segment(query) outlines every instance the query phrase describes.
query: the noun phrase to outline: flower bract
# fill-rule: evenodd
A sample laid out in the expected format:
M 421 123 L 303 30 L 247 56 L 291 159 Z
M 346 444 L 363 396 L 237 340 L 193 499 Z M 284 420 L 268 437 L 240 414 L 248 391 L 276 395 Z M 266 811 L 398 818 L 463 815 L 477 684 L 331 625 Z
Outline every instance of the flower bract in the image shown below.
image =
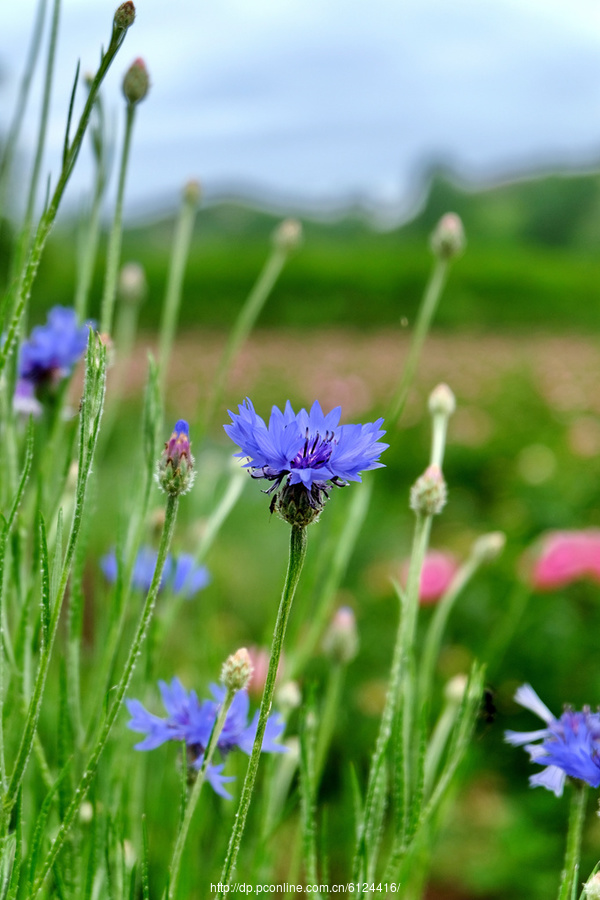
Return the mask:
M 531 761 L 545 768 L 530 777 L 530 785 L 542 786 L 561 797 L 567 776 L 581 780 L 593 787 L 600 787 L 600 714 L 585 706 L 582 711 L 574 711 L 567 707 L 559 719 L 555 718 L 530 685 L 524 684 L 515 693 L 516 702 L 535 713 L 544 721 L 546 727 L 530 732 L 505 731 L 505 740 L 514 746 L 523 746 L 529 754 Z
M 152 750 L 169 740 L 184 741 L 195 769 L 200 769 L 213 726 L 226 695 L 226 689 L 218 685 L 211 685 L 212 700 L 200 701 L 193 690 L 188 693 L 177 678 L 173 678 L 170 685 L 160 680 L 159 687 L 168 718 L 161 718 L 148 712 L 138 699 L 125 701 L 132 718 L 127 725 L 131 730 L 145 733 L 146 737 L 134 747 L 138 750 Z M 243 690 L 236 693 L 217 743 L 217 748 L 223 760 L 236 747 L 250 756 L 258 724 L 258 711 L 248 725 L 249 700 L 247 692 Z M 285 727 L 279 715 L 271 715 L 268 719 L 262 746 L 262 752 L 285 752 L 287 748 L 277 742 Z M 215 791 L 223 797 L 231 799 L 223 784 L 235 779 L 222 775 L 224 764 L 207 766 L 207 779 Z

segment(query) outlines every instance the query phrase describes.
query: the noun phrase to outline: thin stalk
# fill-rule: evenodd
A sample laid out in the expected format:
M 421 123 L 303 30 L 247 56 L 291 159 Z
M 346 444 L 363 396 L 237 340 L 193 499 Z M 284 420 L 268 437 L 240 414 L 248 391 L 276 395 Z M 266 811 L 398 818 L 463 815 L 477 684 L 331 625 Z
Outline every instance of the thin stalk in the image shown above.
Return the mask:
M 218 739 L 224 726 L 230 707 L 236 694 L 235 690 L 228 689 L 224 700 L 214 724 L 206 750 L 204 754 L 203 761 L 187 804 L 174 847 L 172 859 L 169 869 L 169 881 L 168 896 L 169 900 L 175 899 L 182 855 L 191 822 L 206 775 L 208 767 L 211 763 L 214 753 L 217 747 Z
M 92 133 L 92 137 L 96 167 L 93 199 L 88 221 L 85 225 L 86 231 L 80 256 L 80 260 L 74 304 L 79 323 L 84 321 L 87 315 L 89 295 L 96 261 L 100 231 L 100 215 L 107 177 L 106 151 L 103 108 L 99 95 L 96 102 L 97 120 L 95 129 Z
M 95 775 L 100 758 L 109 738 L 113 726 L 130 683 L 153 613 L 160 586 L 162 575 L 175 527 L 179 498 L 174 495 L 168 495 L 164 525 L 159 548 L 156 566 L 152 581 L 128 655 L 120 680 L 114 691 L 114 699 L 107 714 L 98 738 L 71 802 L 65 813 L 55 838 L 46 857 L 39 876 L 36 880 L 31 900 L 37 896 L 63 845 L 74 819 L 77 814 Z
M 528 586 L 523 583 L 517 583 L 512 590 L 503 618 L 493 630 L 487 643 L 486 649 L 482 656 L 487 661 L 488 673 L 491 680 L 502 662 L 504 655 L 512 640 L 513 636 L 519 627 L 522 618 L 531 597 L 531 592 Z
M 390 423 L 399 421 L 404 409 L 410 388 L 414 378 L 424 342 L 428 332 L 441 295 L 445 284 L 448 270 L 448 261 L 440 258 L 436 258 L 431 275 L 426 287 L 421 305 L 419 309 L 407 358 L 398 387 L 390 404 L 386 418 Z
M 20 323 L 31 291 L 47 238 L 53 226 L 62 197 L 78 156 L 95 100 L 101 84 L 125 38 L 126 31 L 113 25 L 111 39 L 108 49 L 102 57 L 99 69 L 93 81 L 74 138 L 64 153 L 63 167 L 50 202 L 39 222 L 25 266 L 23 275 L 16 290 L 16 303 L 4 343 L 0 349 L 0 373 L 2 372 L 10 355 L 14 348 Z
M 387 693 L 369 773 L 364 815 L 359 831 L 354 866 L 353 881 L 360 882 L 364 880 L 364 863 L 367 839 L 373 826 L 376 788 L 391 734 L 398 701 L 402 691 L 403 680 L 410 663 L 417 619 L 419 590 L 421 570 L 428 546 L 432 517 L 417 515 L 416 519 L 406 592 L 395 645 Z M 403 721 L 407 717 L 408 711 L 405 707 L 403 713 Z
M 31 177 L 22 236 L 24 240 L 23 247 L 24 253 L 28 244 L 33 217 L 46 138 L 56 51 L 61 0 L 54 0 L 47 63 L 44 78 L 44 87 L 35 158 Z M 20 272 L 23 260 L 19 258 L 16 272 Z
M 181 300 L 183 281 L 189 254 L 199 200 L 199 189 L 192 183 L 184 188 L 183 199 L 177 222 L 171 253 L 169 273 L 159 332 L 159 358 L 161 385 L 163 392 L 167 381 L 171 353 Z
M 419 706 L 425 703 L 431 694 L 434 671 L 446 625 L 457 598 L 479 567 L 482 560 L 473 553 L 455 574 L 449 587 L 437 605 L 426 634 L 421 658 L 419 663 L 418 690 Z
M 333 661 L 330 667 L 324 702 L 320 719 L 320 726 L 316 744 L 315 757 L 315 771 L 316 787 L 319 783 L 335 727 L 337 713 L 340 708 L 342 692 L 347 665 Z
M 326 577 L 306 634 L 286 667 L 287 677 L 292 680 L 296 679 L 303 670 L 318 645 L 331 618 L 340 584 L 343 578 L 370 505 L 374 483 L 371 478 L 361 485 L 361 490 L 355 492 L 339 539 L 336 544 L 333 555 L 327 566 Z
M 109 238 L 105 275 L 104 289 L 101 306 L 100 332 L 104 334 L 111 334 L 114 305 L 116 296 L 122 239 L 122 227 L 124 192 L 130 151 L 136 104 L 126 103 L 126 111 L 125 132 L 120 163 L 118 185 L 114 219 Z
M 39 0 L 28 54 L 20 86 L 19 93 L 14 115 L 6 139 L 2 156 L 0 160 L 0 208 L 3 208 L 4 193 L 7 175 L 12 163 L 29 97 L 31 83 L 40 50 L 47 0 Z
M 581 849 L 581 841 L 586 809 L 588 786 L 585 782 L 573 779 L 572 784 L 573 791 L 571 801 L 565 858 L 558 895 L 558 900 L 571 900 L 577 881 Z
M 256 735 L 249 763 L 221 877 L 218 897 L 222 900 L 232 879 L 251 801 L 257 773 L 263 738 L 272 703 L 278 667 L 293 599 L 300 576 L 306 555 L 307 539 L 306 528 L 294 525 L 291 529 L 288 567 L 274 631 L 269 667 L 261 704 Z
M 242 344 L 250 333 L 280 274 L 289 255 L 288 251 L 276 244 L 267 260 L 253 288 L 242 307 L 230 334 L 213 382 L 213 389 L 206 408 L 204 418 L 204 434 L 208 431 L 215 411 L 220 402 L 228 372 L 232 363 Z
M 62 567 L 60 580 L 51 613 L 47 638 L 42 648 L 32 696 L 30 701 L 20 746 L 8 789 L 3 799 L 4 827 L 16 801 L 33 744 L 54 642 L 58 627 L 63 602 L 81 527 L 88 480 L 91 473 L 104 401 L 106 366 L 106 349 L 90 333 L 86 363 L 86 380 L 80 420 L 79 441 L 79 464 L 75 506 L 65 558 Z

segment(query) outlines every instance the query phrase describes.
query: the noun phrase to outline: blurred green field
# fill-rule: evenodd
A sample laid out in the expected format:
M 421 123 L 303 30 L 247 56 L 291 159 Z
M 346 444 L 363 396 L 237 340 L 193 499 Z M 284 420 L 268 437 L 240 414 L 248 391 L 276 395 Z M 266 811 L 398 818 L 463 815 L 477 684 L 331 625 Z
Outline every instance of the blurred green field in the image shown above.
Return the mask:
M 453 209 L 464 219 L 469 249 L 456 267 L 436 322 L 436 328 L 491 330 L 537 329 L 578 330 L 600 329 L 600 304 L 596 302 L 600 280 L 600 182 L 597 175 L 556 176 L 515 183 L 477 192 L 467 192 L 441 175 L 433 179 L 423 210 L 410 222 L 394 231 L 378 232 L 357 212 L 331 222 L 304 221 L 305 244 L 289 263 L 258 325 L 273 327 L 351 327 L 375 329 L 398 323 L 402 318 L 412 323 L 422 291 L 423 274 L 429 264 L 428 236 L 442 213 Z M 280 217 L 230 202 L 200 210 L 184 290 L 181 324 L 227 328 L 264 262 L 271 232 Z M 129 228 L 124 235 L 123 260 L 138 260 L 146 268 L 150 296 L 142 311 L 142 325 L 151 328 L 158 324 L 173 230 L 172 216 L 156 222 Z M 57 303 L 71 305 L 75 290 L 77 227 L 64 219 L 52 236 L 43 259 L 32 300 L 37 314 Z M 97 315 L 105 261 L 100 254 L 93 289 L 93 314 Z

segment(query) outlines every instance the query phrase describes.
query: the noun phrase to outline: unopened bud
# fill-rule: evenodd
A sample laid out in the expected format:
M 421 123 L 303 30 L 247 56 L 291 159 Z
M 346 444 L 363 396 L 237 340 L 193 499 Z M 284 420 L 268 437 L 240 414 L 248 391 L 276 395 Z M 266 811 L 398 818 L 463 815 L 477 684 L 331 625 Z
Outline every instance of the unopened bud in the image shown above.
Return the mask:
M 126 73 L 124 77 L 122 86 L 124 95 L 130 105 L 135 105 L 145 98 L 149 89 L 149 75 L 145 63 L 141 58 L 137 58 L 132 64 Z
M 276 248 L 286 252 L 290 252 L 298 247 L 302 240 L 302 225 L 298 220 L 289 218 L 282 221 L 276 228 L 273 234 L 273 242 Z
M 127 262 L 120 271 L 118 287 L 120 297 L 125 301 L 132 303 L 138 303 L 143 301 L 147 293 L 147 283 L 144 269 L 139 263 L 133 262 Z
M 358 652 L 359 641 L 354 612 L 350 607 L 345 606 L 339 608 L 336 612 L 323 639 L 323 649 L 325 653 L 337 662 L 347 664 L 355 658 Z
M 171 495 L 179 496 L 188 492 L 191 488 L 195 477 L 194 460 L 190 450 L 189 429 L 188 423 L 184 420 L 179 420 L 176 425 L 169 441 L 165 443 L 165 448 L 159 461 L 156 475 L 156 479 L 162 490 Z
M 600 900 L 600 873 L 597 873 L 592 876 L 584 886 L 584 894 L 587 900 Z
M 183 191 L 183 197 L 186 202 L 194 206 L 198 205 L 201 195 L 201 186 L 198 180 L 192 179 L 185 184 Z
M 253 667 L 247 648 L 241 648 L 227 658 L 223 665 L 221 675 L 221 680 L 228 690 L 234 692 L 247 688 L 252 675 Z
M 495 531 L 481 536 L 475 540 L 472 549 L 472 555 L 478 560 L 483 563 L 491 562 L 497 558 L 502 552 L 506 543 L 506 537 L 503 532 Z
M 431 247 L 435 255 L 441 259 L 450 260 L 463 252 L 466 242 L 463 224 L 459 216 L 454 213 L 446 213 L 439 221 L 431 236 Z
M 449 417 L 456 411 L 456 400 L 454 394 L 447 384 L 441 383 L 430 393 L 428 405 L 431 416 L 442 415 Z
M 136 13 L 134 3 L 128 0 L 119 6 L 114 15 L 114 27 L 121 31 L 127 30 L 134 22 Z
M 410 496 L 410 507 L 415 513 L 430 516 L 440 514 L 447 501 L 447 487 L 440 468 L 436 465 L 431 465 L 426 470 L 417 480 L 411 489 Z
M 458 705 L 461 703 L 467 686 L 468 680 L 467 676 L 463 674 L 458 674 L 447 682 L 444 688 L 444 696 L 447 702 L 451 704 Z

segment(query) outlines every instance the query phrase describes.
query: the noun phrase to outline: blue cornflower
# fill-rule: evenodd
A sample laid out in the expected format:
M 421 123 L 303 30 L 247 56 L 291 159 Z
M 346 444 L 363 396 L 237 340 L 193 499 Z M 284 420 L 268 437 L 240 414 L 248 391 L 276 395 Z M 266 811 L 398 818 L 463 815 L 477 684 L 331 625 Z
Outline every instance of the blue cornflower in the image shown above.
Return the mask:
M 160 585 L 161 590 L 166 586 L 170 587 L 174 594 L 181 595 L 186 599 L 190 599 L 210 583 L 210 574 L 205 566 L 195 566 L 194 557 L 190 554 L 182 554 L 175 559 L 169 554 L 165 563 Z M 134 565 L 132 575 L 132 587 L 145 592 L 149 590 L 154 574 L 158 555 L 156 550 L 149 547 L 142 547 L 138 552 Z M 118 565 L 115 551 L 113 549 L 101 559 L 100 564 L 103 572 L 108 581 L 112 583 L 116 581 L 118 573 Z
M 389 445 L 378 441 L 385 433 L 381 428 L 383 419 L 364 425 L 339 425 L 341 407 L 337 407 L 325 415 L 316 400 L 309 413 L 303 408 L 297 415 L 288 401 L 283 412 L 274 405 L 268 425 L 256 413 L 251 402 L 248 398 L 239 408 L 239 414 L 229 412 L 233 423 L 224 426 L 226 433 L 242 449 L 236 456 L 248 459 L 244 464 L 254 478 L 263 478 L 274 483 L 267 493 L 274 493 L 271 510 L 277 509 L 289 521 L 294 521 L 298 524 L 309 524 L 296 518 L 300 507 L 313 509 L 317 516 L 324 504 L 331 486 L 344 486 L 350 481 L 361 481 L 360 472 L 380 467 L 379 456 Z M 289 501 L 294 502 L 290 519 Z
M 36 385 L 50 381 L 57 381 L 67 376 L 86 349 L 90 322 L 79 327 L 75 309 L 56 306 L 48 314 L 47 324 L 33 328 L 30 338 L 22 343 L 19 364 L 19 377 Z
M 520 686 L 515 695 L 515 702 L 535 713 L 546 722 L 546 728 L 530 732 L 505 731 L 505 740 L 514 746 L 524 746 L 532 762 L 545 767 L 542 771 L 530 777 L 530 785 L 542 786 L 554 792 L 556 796 L 562 796 L 566 776 L 584 781 L 593 787 L 600 787 L 600 714 L 585 706 L 580 713 L 566 708 L 559 720 L 555 718 L 529 684 Z
M 127 707 L 132 717 L 127 724 L 131 730 L 146 733 L 147 737 L 134 747 L 138 750 L 151 750 L 170 740 L 185 742 L 193 767 L 199 770 L 220 707 L 226 695 L 226 689 L 217 685 L 210 685 L 214 700 L 199 701 L 194 690 L 188 693 L 177 678 L 173 678 L 170 685 L 160 680 L 159 687 L 168 718 L 164 719 L 148 712 L 139 700 L 126 700 Z M 224 761 L 229 752 L 237 747 L 247 754 L 251 754 L 258 722 L 258 711 L 248 726 L 249 699 L 246 691 L 238 691 L 233 700 L 217 743 L 217 748 Z M 287 748 L 276 742 L 283 732 L 284 724 L 279 715 L 273 715 L 268 718 L 262 746 L 263 752 L 286 752 Z M 228 799 L 232 797 L 223 786 L 235 778 L 222 775 L 224 764 L 207 767 L 207 779 L 216 793 Z

